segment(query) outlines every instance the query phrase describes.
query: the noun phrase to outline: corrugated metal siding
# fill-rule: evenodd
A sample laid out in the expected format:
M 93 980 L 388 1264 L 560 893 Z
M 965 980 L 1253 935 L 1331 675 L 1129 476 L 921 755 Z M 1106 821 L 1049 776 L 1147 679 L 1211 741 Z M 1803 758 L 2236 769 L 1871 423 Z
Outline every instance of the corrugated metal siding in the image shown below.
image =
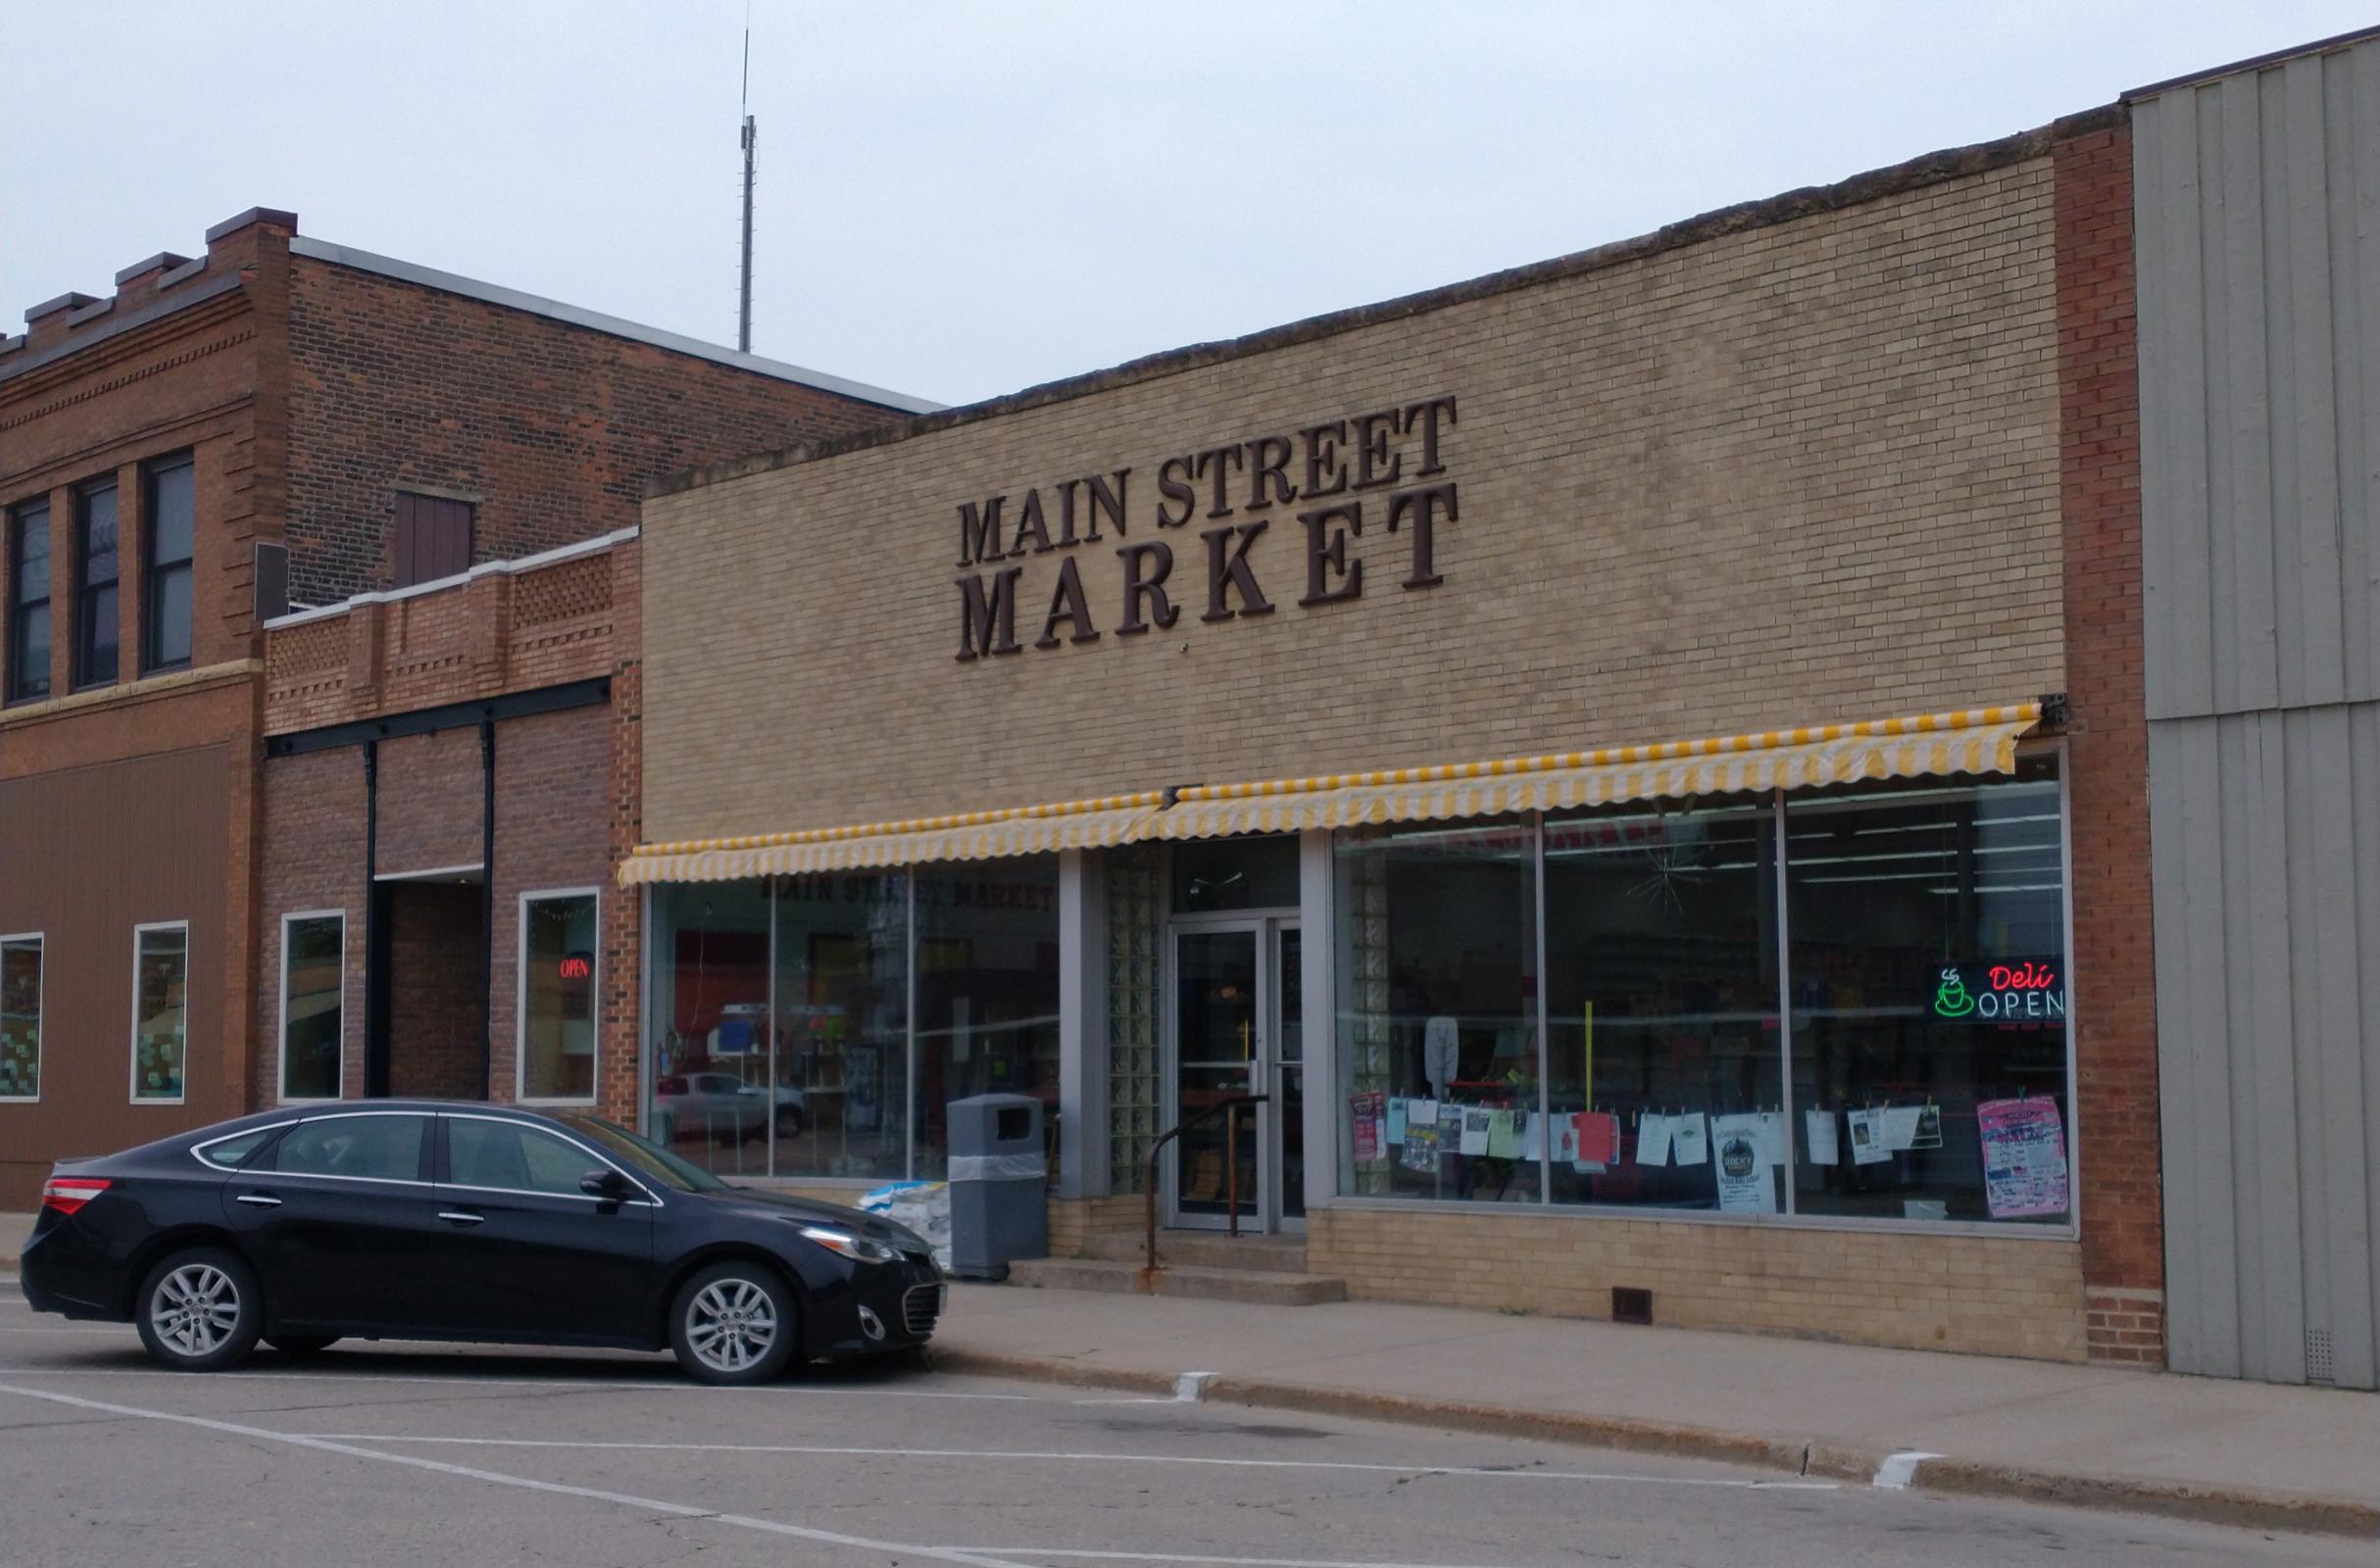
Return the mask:
M 2380 1354 L 2373 1302 L 2380 1298 L 2380 704 L 2354 704 L 2166 722 L 2152 726 L 2152 796 L 2168 1268 L 2169 1359 L 2178 1370 L 2305 1382 L 2308 1332 L 2328 1335 L 2340 1385 L 2373 1388 Z
M 2179 1370 L 2294 1382 L 2319 1376 L 2326 1356 L 2338 1384 L 2374 1388 L 2380 1286 L 2380 39 L 2176 88 L 2134 104 L 2143 461 L 2145 630 L 2167 1267 L 2168 1361 Z
M 2380 698 L 2380 549 L 2374 541 L 2380 483 L 2380 39 L 2169 92 L 2134 106 L 2143 439 L 2147 688 L 2151 718 Z

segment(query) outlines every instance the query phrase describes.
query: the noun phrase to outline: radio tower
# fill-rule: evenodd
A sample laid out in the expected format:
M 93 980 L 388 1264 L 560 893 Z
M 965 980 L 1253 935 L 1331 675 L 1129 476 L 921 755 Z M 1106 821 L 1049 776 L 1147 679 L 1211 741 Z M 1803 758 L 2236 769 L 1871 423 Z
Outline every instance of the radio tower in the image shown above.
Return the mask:
M 756 119 L 749 111 L 750 21 L 748 12 L 743 50 L 741 143 L 743 167 L 738 351 L 749 354 L 752 348 L 753 246 L 753 208 L 755 177 Z

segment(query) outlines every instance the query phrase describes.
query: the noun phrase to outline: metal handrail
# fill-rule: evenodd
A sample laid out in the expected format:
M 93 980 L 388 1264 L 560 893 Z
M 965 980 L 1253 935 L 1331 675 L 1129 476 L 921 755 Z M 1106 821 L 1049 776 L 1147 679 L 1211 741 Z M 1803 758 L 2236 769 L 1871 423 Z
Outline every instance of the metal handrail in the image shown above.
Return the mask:
M 1227 1199 L 1230 1234 L 1236 1237 L 1238 1190 L 1236 1156 L 1237 1113 L 1240 1106 L 1269 1102 L 1269 1095 L 1251 1094 L 1226 1097 L 1206 1106 L 1160 1135 L 1152 1143 L 1145 1160 L 1144 1182 L 1146 1246 L 1142 1284 L 1149 1285 L 1160 1270 L 1157 1249 L 1157 1171 L 1159 1154 L 1164 1146 L 1191 1127 L 1221 1111 L 1229 1111 L 1226 1138 Z

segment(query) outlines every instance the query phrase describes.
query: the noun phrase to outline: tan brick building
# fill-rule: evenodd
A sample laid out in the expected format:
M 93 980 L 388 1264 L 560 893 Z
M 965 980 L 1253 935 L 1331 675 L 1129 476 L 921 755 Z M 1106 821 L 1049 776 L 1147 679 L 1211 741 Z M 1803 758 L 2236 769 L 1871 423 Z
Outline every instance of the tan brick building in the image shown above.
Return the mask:
M 519 1041 L 558 1007 L 586 1015 L 545 1031 L 552 1080 L 575 1095 L 597 1004 L 579 992 L 630 982 L 596 950 L 633 941 L 633 908 L 588 892 L 565 906 L 522 895 L 602 887 L 635 821 L 613 719 L 635 709 L 636 662 L 633 527 L 643 479 L 686 463 L 793 439 L 866 431 L 930 405 L 301 235 L 294 214 L 256 208 L 211 229 L 203 256 L 159 255 L 123 270 L 110 296 L 70 294 L 28 310 L 25 335 L 0 340 L 0 1208 L 28 1207 L 52 1160 L 129 1145 L 284 1100 L 400 1088 L 511 1096 Z M 548 994 L 523 1006 L 516 975 L 544 915 Z M 491 832 L 481 831 L 490 776 L 502 785 Z M 294 916 L 307 945 L 288 962 L 282 938 Z
M 656 486 L 643 511 L 643 842 L 621 878 L 647 900 L 644 1004 L 612 1037 L 641 1059 L 645 1126 L 714 1165 L 842 1191 L 949 1169 L 944 1106 L 980 1090 L 1037 1095 L 1057 1118 L 1054 1245 L 1111 1258 L 1138 1221 L 1151 1141 L 1205 1112 L 1158 1161 L 1165 1223 L 1303 1234 L 1305 1267 L 1359 1295 L 2072 1359 L 2157 1360 L 2162 1321 L 2150 978 L 2127 123 L 2113 109 L 1534 267 L 840 438 L 687 472 Z

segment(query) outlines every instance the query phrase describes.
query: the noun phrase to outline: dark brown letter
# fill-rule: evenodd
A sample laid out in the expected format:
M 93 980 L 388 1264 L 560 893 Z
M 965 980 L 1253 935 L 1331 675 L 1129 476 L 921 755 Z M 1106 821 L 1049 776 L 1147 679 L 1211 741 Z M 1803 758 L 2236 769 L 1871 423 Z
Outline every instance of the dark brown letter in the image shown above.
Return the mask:
M 1157 485 L 1163 498 L 1157 510 L 1157 522 L 1160 527 L 1176 527 L 1188 522 L 1196 505 L 1195 491 L 1189 480 L 1191 471 L 1190 459 L 1183 457 L 1171 457 L 1161 463 Z M 1178 516 L 1168 512 L 1168 503 L 1177 503 L 1181 509 Z M 1173 477 L 1178 472 L 1182 477 Z
M 1146 633 L 1153 623 L 1159 630 L 1173 626 L 1179 612 L 1170 602 L 1162 585 L 1168 577 L 1172 564 L 1171 548 L 1163 542 L 1122 546 L 1116 552 L 1125 564 L 1124 612 L 1116 631 L 1118 636 Z M 1147 597 L 1153 608 L 1148 621 L 1143 621 L 1140 612 L 1143 596 Z M 1143 560 L 1154 562 L 1154 569 L 1144 574 Z
M 1292 458 L 1294 444 L 1287 438 L 1275 435 L 1260 436 L 1251 444 L 1249 499 L 1246 510 L 1264 510 L 1277 501 L 1285 503 L 1296 500 L 1296 489 L 1286 476 L 1286 468 Z
M 1125 536 L 1128 532 L 1125 519 L 1128 492 L 1127 483 L 1129 467 L 1115 471 L 1113 489 L 1099 476 L 1093 475 L 1086 478 L 1090 508 L 1087 542 L 1100 542 L 1103 536 L 1098 532 L 1099 514 L 1104 512 L 1114 524 L 1118 536 Z
M 1299 601 L 1303 608 L 1361 597 L 1363 570 L 1362 561 L 1346 561 L 1346 537 L 1351 533 L 1360 537 L 1363 531 L 1362 503 L 1358 501 L 1298 514 L 1307 531 L 1308 579 L 1306 596 Z M 1345 578 L 1338 587 L 1329 586 L 1332 573 Z M 1343 530 L 1332 526 L 1334 522 L 1345 522 Z
M 1347 488 L 1347 476 L 1338 460 L 1335 446 L 1346 439 L 1347 428 L 1344 420 L 1305 428 L 1300 432 L 1307 450 L 1305 496 L 1311 499 L 1340 493 Z M 1331 483 L 1324 484 L 1325 475 L 1330 475 Z
M 1434 570 L 1433 508 L 1443 513 L 1444 521 L 1458 521 L 1457 485 L 1452 482 L 1397 492 L 1391 496 L 1388 528 L 1395 532 L 1404 514 L 1411 511 L 1413 522 L 1412 568 L 1403 586 L 1408 589 L 1425 588 L 1443 582 L 1443 576 Z
M 1194 475 L 1204 477 L 1212 470 L 1213 480 L 1213 503 L 1207 514 L 1210 518 L 1227 516 L 1233 514 L 1225 495 L 1228 469 L 1237 465 L 1244 466 L 1245 455 L 1241 446 L 1235 443 L 1197 453 L 1193 471 Z
M 980 511 L 974 503 L 964 503 L 960 506 L 962 552 L 958 565 L 963 568 L 975 564 L 1005 559 L 1006 552 L 1002 547 L 1002 513 L 1005 497 L 993 497 Z
M 1044 649 L 1058 647 L 1060 640 L 1056 630 L 1062 619 L 1072 626 L 1068 640 L 1078 644 L 1096 641 L 1100 635 L 1091 622 L 1077 568 L 1077 558 L 1069 555 L 1063 562 L 1047 616 L 1035 647 Z
M 957 578 L 963 597 L 963 644 L 956 658 L 962 662 L 972 661 L 985 654 L 1003 655 L 1020 652 L 1014 635 L 1016 584 L 1023 568 L 1011 567 L 993 574 L 993 584 L 987 597 L 983 573 Z
M 1245 558 L 1248 548 L 1269 523 L 1262 519 L 1246 525 L 1231 525 L 1201 531 L 1208 548 L 1209 609 L 1201 618 L 1208 622 L 1227 620 L 1241 614 L 1254 616 L 1273 612 L 1274 607 L 1264 598 Z M 1245 607 L 1236 612 L 1226 607 L 1227 589 L 1236 586 Z
M 1444 465 L 1439 461 L 1438 450 L 1441 412 L 1449 425 L 1457 423 L 1455 396 L 1446 395 L 1412 405 L 1404 411 L 1407 428 L 1411 429 L 1416 415 L 1421 416 L 1423 432 L 1422 465 L 1416 471 L 1416 477 L 1428 477 L 1444 471 Z

